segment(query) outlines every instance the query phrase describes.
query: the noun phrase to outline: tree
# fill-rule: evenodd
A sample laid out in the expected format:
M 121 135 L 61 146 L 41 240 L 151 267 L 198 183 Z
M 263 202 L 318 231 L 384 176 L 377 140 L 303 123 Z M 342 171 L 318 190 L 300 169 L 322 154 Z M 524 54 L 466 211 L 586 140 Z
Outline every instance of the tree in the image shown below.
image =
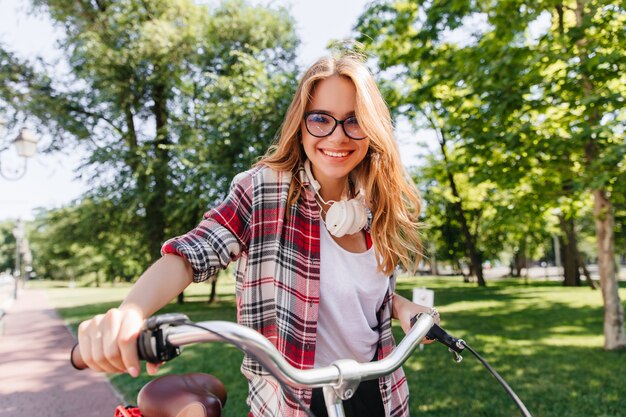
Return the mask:
M 624 28 L 626 13 L 623 3 L 615 0 L 561 1 L 556 0 L 475 2 L 467 0 L 454 0 L 446 2 L 408 1 L 376 2 L 359 21 L 359 28 L 364 34 L 363 39 L 376 54 L 379 65 L 401 81 L 404 104 L 416 112 L 428 104 L 444 122 L 451 141 L 465 150 L 467 165 L 484 162 L 482 174 L 489 175 L 502 186 L 518 184 L 521 178 L 528 178 L 536 192 L 547 192 L 546 183 L 554 183 L 552 197 L 559 195 L 579 198 L 585 191 L 593 194 L 598 262 L 605 309 L 605 349 L 612 350 L 626 347 L 623 307 L 619 298 L 614 259 L 614 216 L 611 195 L 620 174 L 617 166 L 624 158 L 626 147 L 623 137 L 625 113 L 623 104 L 626 93 Z
M 0 223 L 0 272 L 4 272 L 8 270 L 15 270 L 16 239 L 12 232 L 16 225 L 15 221 L 11 220 L 7 220 Z
M 129 281 L 140 274 L 150 258 L 146 246 L 142 244 L 140 227 L 128 228 L 119 226 L 128 224 L 132 219 L 122 219 L 128 214 L 122 209 L 114 206 L 110 200 L 97 201 L 90 198 L 85 198 L 80 201 L 59 209 L 40 211 L 31 226 L 30 238 L 34 255 L 34 267 L 39 276 L 54 279 L 77 279 L 91 277 L 99 286 L 103 274 L 106 281 L 120 280 Z
M 28 117 L 52 138 L 47 151 L 80 146 L 89 153 L 81 174 L 88 177 L 94 186 L 89 195 L 99 201 L 111 200 L 109 208 L 124 211 L 125 215 L 117 217 L 121 228 L 140 232 L 140 242 L 147 248 L 148 260 L 156 259 L 166 235 L 178 234 L 197 223 L 206 207 L 223 196 L 235 171 L 249 166 L 271 142 L 287 105 L 285 99 L 295 88 L 295 49 L 297 44 L 292 21 L 285 10 L 249 5 L 242 0 L 227 1 L 215 8 L 196 5 L 190 0 L 117 0 L 37 0 L 32 2 L 38 12 L 47 14 L 66 33 L 60 44 L 68 70 L 63 74 L 43 62 L 24 61 L 6 48 L 0 48 L 0 110 L 17 118 Z
M 533 193 L 528 183 L 522 182 L 514 189 L 503 189 L 494 181 L 487 179 L 477 182 L 476 178 L 480 176 L 471 168 L 463 173 L 459 168 L 463 163 L 458 150 L 448 151 L 448 164 L 442 163 L 441 158 L 433 156 L 427 158 L 427 163 L 418 169 L 419 175 L 415 182 L 421 185 L 423 197 L 426 202 L 425 209 L 426 239 L 435 241 L 437 259 L 451 261 L 453 265 L 458 264 L 461 257 L 467 259 L 461 229 L 453 202 L 457 198 L 448 185 L 448 171 L 451 165 L 457 172 L 454 176 L 454 182 L 457 187 L 457 194 L 464 203 L 464 211 L 470 231 L 477 238 L 476 246 L 483 260 L 500 261 L 510 253 L 515 258 L 522 260 L 539 255 L 543 250 L 544 243 L 549 237 L 548 232 L 550 215 L 543 201 Z M 518 267 L 527 267 L 525 262 Z

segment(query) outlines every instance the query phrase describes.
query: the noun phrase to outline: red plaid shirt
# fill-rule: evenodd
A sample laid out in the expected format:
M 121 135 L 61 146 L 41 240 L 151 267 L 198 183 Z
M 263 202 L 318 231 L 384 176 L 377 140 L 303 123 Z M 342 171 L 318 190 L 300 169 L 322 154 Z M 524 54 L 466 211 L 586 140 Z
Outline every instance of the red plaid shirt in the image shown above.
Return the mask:
M 319 298 L 320 260 L 320 212 L 313 192 L 307 188 L 295 204 L 288 207 L 288 192 L 292 176 L 290 172 L 278 172 L 266 167 L 256 167 L 235 177 L 228 197 L 217 207 L 206 213 L 201 223 L 187 234 L 169 240 L 163 245 L 162 253 L 173 253 L 182 256 L 192 265 L 195 282 L 204 281 L 228 265 L 232 261 L 238 260 L 236 279 L 237 317 L 239 323 L 260 332 L 272 342 L 290 364 L 299 369 L 311 369 L 314 364 Z M 246 356 L 240 369 L 249 381 L 248 403 L 251 408 L 251 415 L 257 417 L 273 416 L 294 417 L 306 416 L 298 404 L 284 394 L 274 379 L 262 369 L 258 363 Z M 408 416 L 408 388 L 402 368 L 380 381 L 381 394 L 387 415 L 393 417 Z M 387 295 L 378 315 L 380 336 L 377 351 L 378 360 L 386 357 L 395 345 L 391 330 L 391 302 L 396 280 L 392 275 Z M 295 390 L 307 406 L 311 402 L 311 389 Z M 303 174 L 300 179 L 303 184 L 307 182 Z M 287 218 L 285 209 L 290 210 Z

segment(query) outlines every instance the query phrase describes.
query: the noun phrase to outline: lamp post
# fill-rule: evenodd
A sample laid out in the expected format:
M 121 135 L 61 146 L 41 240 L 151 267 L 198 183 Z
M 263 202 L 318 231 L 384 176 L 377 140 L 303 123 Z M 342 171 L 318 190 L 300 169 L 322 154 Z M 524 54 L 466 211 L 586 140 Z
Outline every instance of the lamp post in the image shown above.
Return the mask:
M 15 238 L 16 242 L 15 259 L 14 284 L 14 289 L 13 296 L 14 300 L 17 300 L 18 290 L 18 283 L 21 277 L 21 254 L 22 240 L 24 237 L 24 230 L 23 225 L 20 219 L 18 219 L 15 226 L 13 230 L 13 234 Z
M 0 175 L 6 179 L 11 180 L 17 180 L 23 177 L 26 172 L 26 165 L 27 159 L 33 156 L 37 153 L 37 144 L 39 140 L 32 131 L 27 128 L 22 128 L 16 138 L 8 145 L 0 144 L 0 152 L 7 150 L 10 146 L 11 143 L 15 148 L 19 157 L 23 158 L 24 162 L 21 172 L 17 168 L 15 171 L 16 175 L 13 176 L 5 174 L 2 169 L 1 160 L 0 163 Z M 0 141 L 4 136 L 5 121 L 0 117 Z

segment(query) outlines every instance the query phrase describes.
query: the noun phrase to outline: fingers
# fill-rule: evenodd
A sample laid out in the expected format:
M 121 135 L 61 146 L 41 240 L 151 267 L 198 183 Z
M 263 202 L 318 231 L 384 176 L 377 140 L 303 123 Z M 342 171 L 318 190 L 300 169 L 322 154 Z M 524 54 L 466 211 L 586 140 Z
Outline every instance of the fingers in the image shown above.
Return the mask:
M 159 368 L 162 364 L 163 363 L 158 364 L 154 364 L 149 362 L 146 362 L 146 370 L 148 374 L 152 376 L 156 374 L 157 373 Z
M 95 334 L 95 321 L 97 316 L 92 319 L 82 322 L 78 328 L 78 338 L 80 354 L 85 364 L 91 369 L 97 371 L 105 371 L 93 360 L 92 349 L 92 334 Z
M 139 361 L 137 355 L 136 341 L 142 326 L 143 320 L 138 311 L 129 310 L 110 309 L 106 314 L 97 316 L 80 324 L 78 331 L 79 346 L 81 355 L 85 363 L 92 369 L 97 371 L 113 373 L 127 372 L 133 376 L 139 376 Z
M 93 346 L 101 345 L 102 349 L 101 356 L 98 357 L 102 362 L 107 372 L 123 372 L 125 371 L 118 346 L 117 339 L 122 318 L 120 310 L 112 309 L 106 313 L 101 322 L 99 327 L 101 332 L 97 335 L 101 337 L 101 344 L 97 344 Z
M 139 375 L 140 369 L 137 347 L 137 339 L 143 323 L 143 319 L 140 314 L 140 313 L 135 310 L 127 310 L 124 315 L 124 319 L 121 323 L 118 338 L 118 346 L 120 350 L 123 367 L 131 376 L 135 377 Z
M 438 309 L 433 307 L 433 308 L 430 309 L 430 314 L 432 315 L 434 323 L 438 325 L 439 325 L 441 320 L 440 315 Z

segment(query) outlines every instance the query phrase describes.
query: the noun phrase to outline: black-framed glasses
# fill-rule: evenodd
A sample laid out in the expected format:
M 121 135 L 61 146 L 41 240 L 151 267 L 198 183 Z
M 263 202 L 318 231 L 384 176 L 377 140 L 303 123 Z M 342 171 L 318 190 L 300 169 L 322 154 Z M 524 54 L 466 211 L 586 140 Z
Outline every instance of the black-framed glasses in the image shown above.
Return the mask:
M 316 111 L 317 112 L 308 112 L 304 114 L 304 118 L 306 129 L 312 136 L 320 138 L 329 136 L 334 132 L 338 124 L 340 124 L 346 136 L 355 140 L 361 140 L 367 138 L 365 133 L 359 124 L 356 116 L 350 116 L 342 120 L 337 119 L 328 113 Z

